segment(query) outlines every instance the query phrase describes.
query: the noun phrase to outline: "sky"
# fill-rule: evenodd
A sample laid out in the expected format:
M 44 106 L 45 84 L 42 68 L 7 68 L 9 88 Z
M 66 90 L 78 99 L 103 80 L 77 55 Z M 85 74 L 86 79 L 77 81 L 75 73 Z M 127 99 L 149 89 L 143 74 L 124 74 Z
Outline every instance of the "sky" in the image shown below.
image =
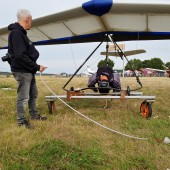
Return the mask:
M 62 72 L 70 73 L 74 73 L 86 59 L 96 47 L 100 43 L 85 43 L 81 44 L 73 44 L 61 45 L 41 46 L 36 46 L 40 54 L 40 56 L 37 62 L 38 64 L 43 65 L 48 67 L 44 73 L 49 73 L 58 74 Z M 82 5 L 86 0 L 47 0 L 49 1 L 43 0 L 7 0 L 1 1 L 0 12 L 0 28 L 5 27 L 12 23 L 16 22 L 16 14 L 18 10 L 23 8 L 27 9 L 31 12 L 33 19 L 36 18 L 69 9 L 77 7 Z M 133 50 L 142 49 L 146 50 L 146 53 L 138 55 L 130 56 L 127 58 L 130 60 L 132 59 L 149 60 L 152 58 L 159 58 L 165 63 L 170 61 L 170 40 L 163 40 L 159 41 L 137 41 L 121 42 L 125 44 L 125 50 Z M 105 57 L 100 55 L 100 52 L 106 50 L 106 44 L 102 44 L 101 46 L 88 61 L 86 65 L 79 71 L 82 72 L 86 72 L 88 65 L 93 70 L 97 70 L 97 65 L 99 61 L 105 59 Z M 115 63 L 114 69 L 123 69 L 123 63 L 120 58 L 110 57 Z M 2 62 L 0 59 L 0 71 L 10 71 L 10 68 L 7 62 Z M 8 50 L 0 50 L 0 57 L 4 56 Z M 125 60 L 125 64 L 127 63 Z

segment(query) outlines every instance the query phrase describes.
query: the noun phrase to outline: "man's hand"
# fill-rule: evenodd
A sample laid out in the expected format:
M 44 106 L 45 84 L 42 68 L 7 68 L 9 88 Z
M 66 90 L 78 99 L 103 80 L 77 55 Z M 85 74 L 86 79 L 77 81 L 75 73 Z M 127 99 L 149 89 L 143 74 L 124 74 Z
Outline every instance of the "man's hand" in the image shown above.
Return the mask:
M 42 73 L 47 67 L 40 65 L 40 70 L 38 70 Z

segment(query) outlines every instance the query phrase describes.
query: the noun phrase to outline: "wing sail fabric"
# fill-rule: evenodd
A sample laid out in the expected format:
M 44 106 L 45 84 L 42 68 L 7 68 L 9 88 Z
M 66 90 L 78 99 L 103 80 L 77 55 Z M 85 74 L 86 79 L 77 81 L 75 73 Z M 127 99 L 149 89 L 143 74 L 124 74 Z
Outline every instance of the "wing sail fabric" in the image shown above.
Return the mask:
M 92 0 L 85 3 L 80 7 L 35 19 L 33 21 L 32 28 L 28 31 L 28 35 L 31 41 L 38 45 L 61 44 L 68 43 L 97 42 L 102 40 L 106 33 L 112 34 L 112 38 L 116 41 L 141 40 L 149 40 L 166 39 L 170 39 L 170 2 L 163 0 L 158 0 L 148 1 L 144 0 L 140 2 L 136 2 L 133 0 Z M 2 49 L 7 47 L 8 43 L 7 37 L 8 33 L 7 27 L 0 29 L 0 48 Z

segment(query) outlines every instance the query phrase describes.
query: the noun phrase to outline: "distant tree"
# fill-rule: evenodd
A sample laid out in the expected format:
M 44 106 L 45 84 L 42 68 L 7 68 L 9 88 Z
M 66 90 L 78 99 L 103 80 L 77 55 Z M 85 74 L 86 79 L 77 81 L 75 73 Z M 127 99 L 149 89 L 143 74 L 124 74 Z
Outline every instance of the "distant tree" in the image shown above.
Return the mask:
M 151 68 L 152 66 L 151 65 L 151 61 L 149 60 L 146 60 L 142 61 L 142 68 Z
M 107 62 L 106 59 L 104 60 L 99 61 L 98 66 L 98 68 L 103 66 L 107 66 Z M 112 68 L 114 67 L 114 62 L 112 60 L 108 59 L 108 65 L 111 69 Z
M 170 62 L 168 62 L 164 65 L 169 68 L 170 68 Z
M 131 70 L 133 68 L 134 70 L 137 70 L 140 69 L 142 67 L 142 63 L 141 60 L 137 59 L 130 60 L 129 63 L 126 64 L 126 66 L 125 66 L 125 70 Z M 130 64 L 132 65 L 130 66 Z M 131 66 L 133 67 L 131 68 Z M 129 64 L 129 63 L 131 63 Z
M 163 65 L 164 64 L 162 60 L 159 58 L 153 58 L 150 60 L 146 60 L 142 61 L 138 59 L 134 59 L 129 61 L 130 62 L 126 64 L 125 69 L 126 70 L 131 70 L 131 68 L 129 64 L 130 63 L 133 69 L 136 70 L 137 70 L 141 68 L 150 68 L 159 69 L 163 69 L 161 70 L 165 69 Z M 170 62 L 168 62 L 164 65 L 168 67 L 169 66 L 170 68 Z
M 151 68 L 158 69 L 164 69 L 163 64 L 164 64 L 163 61 L 159 58 L 154 58 L 150 60 L 151 66 Z
M 131 70 L 132 68 L 130 67 L 130 64 L 132 65 L 132 60 L 129 60 L 129 62 L 126 64 L 126 66 L 125 66 L 125 70 Z M 129 63 L 131 63 L 129 64 Z

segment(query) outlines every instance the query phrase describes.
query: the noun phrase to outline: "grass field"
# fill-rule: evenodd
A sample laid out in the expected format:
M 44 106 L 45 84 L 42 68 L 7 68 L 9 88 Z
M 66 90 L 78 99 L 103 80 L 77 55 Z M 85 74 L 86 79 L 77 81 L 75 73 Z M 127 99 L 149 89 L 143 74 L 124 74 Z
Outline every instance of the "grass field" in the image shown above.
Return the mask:
M 148 140 L 140 140 L 128 138 L 114 133 L 100 127 L 80 116 L 59 101 L 55 101 L 57 110 L 53 114 L 49 114 L 46 101 L 45 96 L 51 94 L 41 81 L 39 76 L 37 76 L 37 83 L 39 91 L 39 97 L 37 102 L 38 108 L 42 115 L 48 116 L 48 120 L 44 122 L 32 121 L 35 126 L 35 130 L 30 130 L 16 126 L 16 81 L 11 77 L 0 78 L 0 88 L 5 87 L 15 88 L 12 90 L 0 90 L 0 98 L 1 100 L 0 107 L 0 170 L 92 170 L 165 170 L 170 169 L 170 144 L 165 144 L 162 142 L 157 142 L 157 140 L 164 140 L 165 137 L 170 137 L 170 79 L 163 77 L 142 77 L 143 89 L 144 95 L 155 95 L 156 99 L 152 106 L 153 113 L 152 118 L 148 120 L 144 118 L 139 114 L 139 110 L 142 100 L 128 100 L 124 101 L 116 100 L 108 101 L 108 108 L 103 108 L 105 105 L 105 100 L 83 99 L 66 102 L 71 106 L 78 111 L 103 125 L 126 134 L 144 138 L 148 138 Z M 62 89 L 64 83 L 68 80 L 67 78 L 43 77 L 47 85 L 57 94 L 61 94 L 65 93 Z M 87 78 L 75 78 L 69 86 L 81 87 L 86 87 Z M 130 85 L 131 88 L 138 86 L 134 78 L 126 78 L 124 82 L 124 86 Z M 25 116 L 29 118 L 29 113 Z

